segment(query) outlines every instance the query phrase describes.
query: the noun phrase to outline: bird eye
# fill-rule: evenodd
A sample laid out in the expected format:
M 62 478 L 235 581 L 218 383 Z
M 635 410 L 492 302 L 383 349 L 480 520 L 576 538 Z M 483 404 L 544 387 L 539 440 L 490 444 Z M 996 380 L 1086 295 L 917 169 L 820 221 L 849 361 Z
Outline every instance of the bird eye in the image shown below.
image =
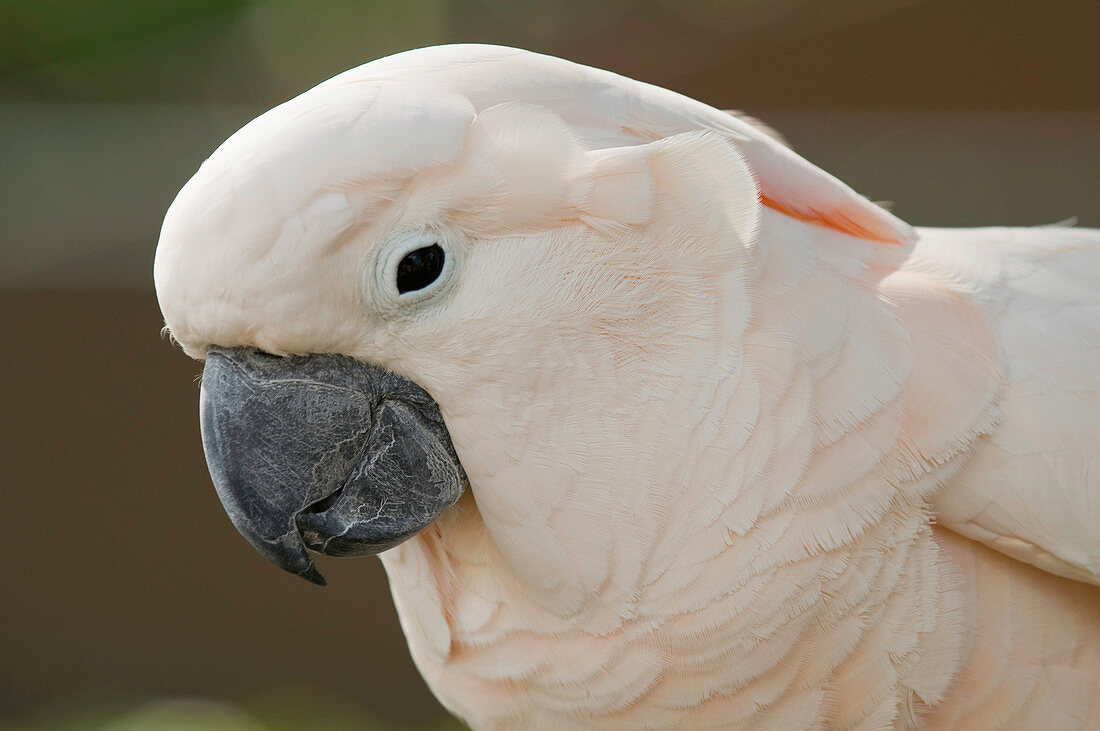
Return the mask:
M 396 274 L 396 281 L 398 292 L 402 294 L 422 289 L 428 286 L 438 278 L 443 270 L 446 256 L 442 248 L 437 243 L 410 251 L 399 262 Z

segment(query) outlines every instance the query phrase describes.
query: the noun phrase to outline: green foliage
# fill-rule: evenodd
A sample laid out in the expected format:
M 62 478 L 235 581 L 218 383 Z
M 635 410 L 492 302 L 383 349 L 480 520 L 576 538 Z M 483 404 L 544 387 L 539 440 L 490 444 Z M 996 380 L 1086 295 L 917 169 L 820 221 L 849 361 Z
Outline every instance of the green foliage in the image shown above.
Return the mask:
M 270 107 L 343 70 L 398 51 L 446 42 L 481 42 L 520 46 L 552 53 L 563 43 L 597 38 L 614 26 L 645 19 L 647 4 L 635 0 L 403 0 L 0 0 L 0 101 L 168 102 L 253 104 Z
M 347 68 L 399 50 L 447 41 L 448 0 L 89 0 L 0 0 L 0 100 L 29 100 L 247 102 L 268 104 L 279 101 Z
M 54 62 L 84 58 L 93 59 L 110 53 L 117 46 L 176 31 L 182 28 L 230 13 L 248 5 L 248 0 L 33 0 L 29 2 L 7 0 L 0 4 L 0 74 L 17 74 Z
M 313 685 L 272 688 L 231 702 L 202 698 L 183 698 L 129 699 L 102 697 L 87 697 L 53 705 L 2 727 L 7 731 L 167 731 L 365 731 L 455 731 L 464 727 L 455 719 L 444 714 L 426 723 L 382 719 L 354 701 L 337 693 Z

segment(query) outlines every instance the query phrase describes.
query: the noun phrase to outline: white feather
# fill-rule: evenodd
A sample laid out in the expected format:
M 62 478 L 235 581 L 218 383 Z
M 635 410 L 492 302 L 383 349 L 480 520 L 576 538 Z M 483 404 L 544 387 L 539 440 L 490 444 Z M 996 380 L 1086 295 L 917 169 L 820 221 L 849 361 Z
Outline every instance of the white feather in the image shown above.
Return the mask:
M 1098 565 L 1100 402 L 1100 233 L 1067 229 L 915 231 L 751 124 L 668 91 L 549 57 L 489 46 L 449 46 L 400 54 L 347 72 L 260 117 L 221 146 L 181 192 L 165 219 L 154 274 L 167 325 L 188 353 L 201 357 L 209 346 L 249 345 L 277 353 L 339 352 L 381 364 L 420 383 L 437 399 L 471 483 L 470 493 L 436 523 L 383 557 L 412 656 L 441 701 L 476 727 L 908 727 L 1088 726 L 1100 718 L 1100 589 L 1062 576 L 1096 582 Z M 453 282 L 413 305 L 388 302 L 378 290 L 378 263 L 411 235 L 440 237 L 455 261 Z

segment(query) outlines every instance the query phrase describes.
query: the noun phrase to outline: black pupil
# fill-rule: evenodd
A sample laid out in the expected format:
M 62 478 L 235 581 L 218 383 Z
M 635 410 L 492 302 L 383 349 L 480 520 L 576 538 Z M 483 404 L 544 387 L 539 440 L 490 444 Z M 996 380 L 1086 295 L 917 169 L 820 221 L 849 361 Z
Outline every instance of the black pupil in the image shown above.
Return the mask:
M 422 289 L 436 280 L 442 271 L 445 260 L 445 253 L 437 243 L 432 245 L 414 250 L 405 255 L 399 263 L 397 271 L 397 286 L 399 294 Z

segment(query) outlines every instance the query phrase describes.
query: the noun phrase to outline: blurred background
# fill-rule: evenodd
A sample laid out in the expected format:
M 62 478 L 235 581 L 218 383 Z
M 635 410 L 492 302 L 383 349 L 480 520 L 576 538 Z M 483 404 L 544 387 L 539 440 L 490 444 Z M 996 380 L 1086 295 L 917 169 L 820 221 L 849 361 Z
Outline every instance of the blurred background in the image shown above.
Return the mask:
M 408 656 L 380 565 L 375 559 L 319 561 L 330 587 L 316 588 L 269 565 L 238 536 L 218 503 L 205 469 L 197 425 L 198 366 L 162 338 L 150 271 L 160 222 L 173 196 L 215 146 L 256 114 L 347 68 L 407 48 L 446 42 L 490 42 L 547 52 L 668 87 L 722 108 L 744 109 L 784 132 L 797 151 L 916 225 L 1046 224 L 1076 217 L 1081 224 L 1100 227 L 1100 5 L 1090 0 L 928 0 L 560 0 L 539 3 L 473 0 L 0 0 L 0 457 L 4 466 L 0 550 L 0 726 L 11 728 L 439 728 L 455 726 L 421 682 Z

